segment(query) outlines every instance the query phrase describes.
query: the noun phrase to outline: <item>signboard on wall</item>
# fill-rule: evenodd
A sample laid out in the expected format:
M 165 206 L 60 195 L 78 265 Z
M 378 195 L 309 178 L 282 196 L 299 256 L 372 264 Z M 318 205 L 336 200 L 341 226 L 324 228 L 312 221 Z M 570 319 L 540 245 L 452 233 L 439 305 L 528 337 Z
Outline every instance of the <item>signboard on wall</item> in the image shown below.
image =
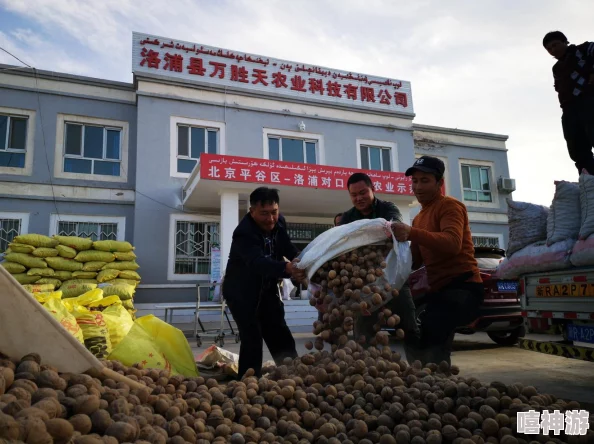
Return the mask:
M 143 73 L 169 77 L 181 80 L 216 86 L 314 102 L 321 104 L 329 104 L 365 108 L 390 113 L 414 114 L 410 82 L 396 79 L 385 78 L 277 59 L 157 36 L 133 31 L 132 60 L 132 73 Z
M 211 283 L 220 282 L 221 276 L 221 254 L 220 247 L 212 245 L 211 248 L 211 270 L 210 277 Z
M 411 178 L 400 172 L 373 171 L 320 165 L 269 160 L 226 155 L 200 154 L 200 179 L 250 183 L 259 183 L 263 185 L 280 185 L 311 188 L 338 190 L 345 190 L 348 177 L 357 172 L 364 172 L 372 179 L 376 193 L 413 196 Z

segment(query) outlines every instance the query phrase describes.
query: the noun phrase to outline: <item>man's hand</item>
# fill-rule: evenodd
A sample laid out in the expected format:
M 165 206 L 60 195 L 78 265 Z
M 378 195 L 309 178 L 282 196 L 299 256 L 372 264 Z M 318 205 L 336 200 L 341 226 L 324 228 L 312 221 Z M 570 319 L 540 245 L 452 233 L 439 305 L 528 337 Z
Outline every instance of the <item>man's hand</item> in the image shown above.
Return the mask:
M 306 272 L 304 269 L 300 269 L 295 266 L 299 261 L 299 259 L 295 258 L 292 262 L 288 262 L 286 266 L 286 270 L 288 274 L 291 274 L 292 279 L 299 282 L 302 282 L 306 280 Z
M 399 223 L 397 222 L 392 224 L 392 231 L 397 241 L 402 242 L 408 241 L 412 227 L 403 223 Z

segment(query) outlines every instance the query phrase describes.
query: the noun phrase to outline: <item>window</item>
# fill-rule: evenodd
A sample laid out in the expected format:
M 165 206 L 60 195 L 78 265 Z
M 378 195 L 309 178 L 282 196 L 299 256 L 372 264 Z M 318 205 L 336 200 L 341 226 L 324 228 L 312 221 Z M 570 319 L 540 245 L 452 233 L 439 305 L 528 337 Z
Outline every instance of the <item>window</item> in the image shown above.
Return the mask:
M 0 115 L 0 166 L 5 167 L 9 167 L 24 168 L 25 164 L 26 143 L 27 133 L 27 118 L 7 115 Z
M 179 279 L 181 275 L 186 275 L 192 278 L 197 278 L 197 275 L 208 276 L 211 272 L 211 247 L 219 245 L 219 222 L 175 219 L 171 222 L 174 224 L 174 256 L 173 271 L 174 279 Z
M 492 194 L 490 184 L 490 167 L 484 166 L 462 164 L 462 180 L 464 200 L 467 201 L 492 203 Z
M 392 171 L 391 164 L 391 155 L 390 148 L 379 147 L 375 146 L 365 146 L 360 146 L 361 165 L 361 169 L 367 170 L 388 171 Z
M 204 153 L 213 154 L 225 154 L 225 123 L 172 116 L 170 120 L 170 175 L 173 177 L 188 178 L 199 161 L 200 155 Z
M 76 236 L 79 237 L 90 238 L 94 241 L 101 240 L 125 240 L 125 217 L 70 215 L 62 215 L 52 214 L 50 218 L 50 235 Z
M 384 171 L 398 171 L 398 164 L 396 155 L 397 151 L 397 146 L 394 142 L 357 139 L 356 143 L 357 147 L 357 158 L 358 168 L 365 170 Z
M 9 174 L 30 175 L 32 166 L 34 117 L 35 113 L 32 111 L 0 107 L 0 173 Z
M 54 169 L 54 176 L 63 178 L 117 182 L 126 182 L 128 175 L 127 169 L 128 151 L 128 122 L 58 114 L 57 153 Z
M 198 161 L 201 153 L 217 154 L 219 142 L 219 130 L 216 128 L 209 128 L 183 125 L 179 124 L 177 127 L 177 171 L 180 173 L 191 173 Z
M 269 159 L 274 160 L 290 162 L 316 164 L 317 141 L 315 140 L 301 139 L 277 136 L 268 136 L 268 145 Z
M 64 172 L 69 173 L 94 174 L 112 176 L 120 176 L 121 148 L 121 128 L 86 125 L 67 122 L 65 126 Z
M 0 212 L 0 254 L 6 251 L 10 242 L 17 236 L 21 234 L 26 234 L 28 229 L 29 215 L 28 213 L 4 213 Z
M 272 160 L 323 165 L 324 163 L 324 153 L 323 138 L 320 134 L 271 129 L 263 128 L 264 143 L 263 158 Z

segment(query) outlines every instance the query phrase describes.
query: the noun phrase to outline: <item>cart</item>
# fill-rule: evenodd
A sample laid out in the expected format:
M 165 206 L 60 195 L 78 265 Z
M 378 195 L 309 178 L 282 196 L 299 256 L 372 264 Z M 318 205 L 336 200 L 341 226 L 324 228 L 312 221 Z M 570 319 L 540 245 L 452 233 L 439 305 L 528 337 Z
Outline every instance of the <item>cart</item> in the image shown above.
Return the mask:
M 198 347 L 202 346 L 202 338 L 212 337 L 215 344 L 218 343 L 219 347 L 224 347 L 225 338 L 228 334 L 234 338 L 236 343 L 240 342 L 239 332 L 233 326 L 229 316 L 229 310 L 224 300 L 221 295 L 221 301 L 207 304 L 201 304 L 200 297 L 200 284 L 197 284 L 197 298 L 195 315 L 194 330 L 196 341 Z M 213 311 L 220 313 L 220 326 L 215 329 L 206 330 L 200 318 L 200 312 Z M 215 287 L 221 285 L 219 282 L 208 286 L 209 291 Z M 225 328 L 225 320 L 229 328 Z M 198 327 L 202 330 L 200 334 Z

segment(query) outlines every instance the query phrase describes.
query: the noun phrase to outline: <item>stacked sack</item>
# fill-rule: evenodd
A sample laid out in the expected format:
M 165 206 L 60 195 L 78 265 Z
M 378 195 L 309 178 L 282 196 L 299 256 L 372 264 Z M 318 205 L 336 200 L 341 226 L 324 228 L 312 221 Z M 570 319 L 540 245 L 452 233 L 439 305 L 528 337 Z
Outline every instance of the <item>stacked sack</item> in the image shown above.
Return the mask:
M 132 316 L 124 307 L 119 297 L 115 295 L 105 297 L 102 289 L 96 288 L 73 297 L 64 298 L 62 291 L 44 292 L 32 292 L 37 301 L 68 331 L 99 359 L 106 359 L 114 348 L 120 343 L 130 330 L 134 323 Z
M 38 234 L 28 234 L 15 237 L 9 246 L 1 265 L 20 283 L 30 292 L 43 292 L 61 289 L 63 298 L 75 297 L 98 287 L 102 289 L 104 296 L 118 296 L 126 310 L 134 317 L 133 297 L 136 287 L 140 281 L 140 275 L 135 271 L 139 268 L 133 246 L 128 242 L 105 240 L 95 242 L 91 239 L 71 236 L 56 236 L 50 237 Z
M 507 257 L 500 265 L 498 269 L 498 277 L 506 279 L 514 279 L 523 274 L 566 269 L 572 266 L 571 258 L 583 225 L 582 220 L 583 208 L 585 201 L 579 196 L 583 194 L 584 178 L 582 174 L 579 184 L 565 181 L 555 181 L 556 192 L 550 208 L 523 202 L 515 202 L 508 199 L 509 239 L 509 246 L 507 252 Z M 592 214 L 592 225 L 594 228 L 594 214 Z

